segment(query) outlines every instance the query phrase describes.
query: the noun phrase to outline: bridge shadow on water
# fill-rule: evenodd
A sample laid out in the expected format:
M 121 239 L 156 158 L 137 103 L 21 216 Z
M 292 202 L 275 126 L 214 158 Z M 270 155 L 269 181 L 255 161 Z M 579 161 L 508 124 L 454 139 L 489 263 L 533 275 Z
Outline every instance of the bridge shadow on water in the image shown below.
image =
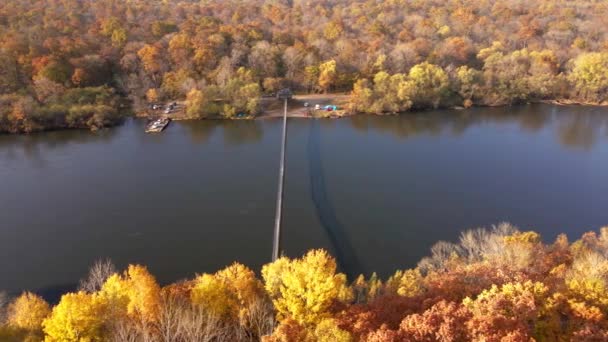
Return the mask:
M 319 121 L 313 119 L 309 131 L 308 149 L 310 181 L 312 200 L 314 204 L 316 213 L 322 226 L 325 230 L 333 247 L 333 252 L 337 259 L 339 268 L 348 276 L 349 280 L 353 281 L 358 274 L 362 273 L 361 266 L 354 249 L 350 241 L 348 233 L 343 225 L 338 219 L 327 190 L 323 164 L 321 156 L 320 143 L 320 126 Z

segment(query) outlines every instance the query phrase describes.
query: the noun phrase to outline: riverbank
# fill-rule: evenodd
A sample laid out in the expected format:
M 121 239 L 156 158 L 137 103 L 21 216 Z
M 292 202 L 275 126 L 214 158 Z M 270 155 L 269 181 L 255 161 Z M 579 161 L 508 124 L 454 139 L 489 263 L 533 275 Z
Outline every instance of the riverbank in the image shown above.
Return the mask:
M 420 109 L 407 111 L 403 113 L 360 113 L 350 112 L 345 109 L 348 105 L 351 95 L 343 93 L 335 94 L 308 94 L 296 95 L 288 102 L 287 117 L 303 119 L 337 119 L 361 114 L 383 116 L 392 116 L 406 113 L 423 112 L 433 109 Z M 283 102 L 273 97 L 263 97 L 261 101 L 261 113 L 257 115 L 247 115 L 231 117 L 230 118 L 219 116 L 196 119 L 188 117 L 185 112 L 186 104 L 184 100 L 174 101 L 177 105 L 168 113 L 164 112 L 166 105 L 161 105 L 158 109 L 135 112 L 134 117 L 152 121 L 162 117 L 168 118 L 175 121 L 202 120 L 263 120 L 283 117 Z M 57 123 L 51 126 L 44 127 L 36 124 L 33 129 L 25 130 L 0 130 L 0 134 L 26 134 L 75 129 L 96 131 L 102 129 L 111 129 L 122 124 L 125 118 L 129 116 L 124 114 L 112 120 L 101 120 L 93 121 L 94 117 L 85 124 L 71 125 Z M 537 103 L 560 106 L 599 107 L 608 107 L 608 102 L 588 102 L 569 99 L 557 99 L 553 100 L 543 100 L 531 101 L 527 104 L 533 104 Z M 464 111 L 476 108 L 495 108 L 525 105 L 526 103 L 517 104 L 475 105 L 467 108 L 457 105 L 437 109 L 443 109 Z M 321 109 L 317 110 L 313 109 L 318 105 L 322 108 L 327 105 L 335 105 L 339 109 L 330 111 Z
M 593 102 L 589 102 L 581 101 L 566 99 L 559 99 L 555 100 L 542 100 L 537 102 L 541 103 L 554 105 L 565 106 L 579 106 L 600 107 L 608 107 L 608 101 L 600 102 L 601 103 Z
M 311 250 L 299 258 L 284 257 L 261 267 L 260 277 L 251 269 L 237 262 L 214 273 L 206 273 L 165 286 L 159 285 L 154 275 L 144 266 L 131 264 L 120 273 L 110 261 L 97 262 L 80 284 L 78 291 L 65 294 L 55 306 L 36 294 L 27 291 L 15 298 L 2 300 L 8 304 L 6 318 L 0 317 L 0 339 L 7 341 L 37 340 L 66 341 L 75 335 L 87 340 L 124 341 L 124 336 L 132 336 L 134 340 L 155 339 L 193 341 L 207 339 L 238 341 L 395 341 L 468 340 L 506 339 L 520 341 L 550 339 L 602 341 L 608 339 L 608 321 L 603 314 L 608 311 L 608 279 L 608 227 L 586 233 L 572 244 L 563 233 L 552 243 L 545 243 L 535 231 L 522 231 L 506 222 L 488 228 L 462 232 L 459 242 L 438 241 L 429 256 L 422 259 L 415 268 L 399 270 L 385 280 L 373 275 L 349 278 L 338 270 L 338 261 L 324 250 Z
M 326 94 L 304 94 L 296 95 L 288 102 L 287 117 L 292 118 L 321 118 L 334 119 L 361 114 L 376 115 L 383 116 L 404 114 L 402 113 L 361 113 L 351 112 L 345 109 L 348 105 L 351 98 L 351 94 L 345 93 L 330 93 Z M 261 113 L 257 115 L 249 115 L 228 118 L 219 116 L 200 119 L 193 119 L 186 116 L 185 111 L 185 101 L 177 101 L 178 106 L 177 109 L 167 116 L 174 120 L 204 120 L 208 119 L 219 120 L 250 120 L 280 118 L 282 117 L 284 108 L 283 101 L 280 101 L 273 97 L 263 97 L 261 100 Z M 563 106 L 577 106 L 604 107 L 608 106 L 608 102 L 599 103 L 568 99 L 557 99 L 553 100 L 538 100 L 517 104 L 474 104 L 468 108 L 461 105 L 453 105 L 435 109 L 442 109 L 465 110 L 472 108 L 496 108 L 538 103 Z M 145 111 L 139 113 L 135 116 L 145 118 L 156 118 L 161 115 L 161 110 L 155 112 Z M 316 105 L 323 107 L 327 105 L 334 105 L 338 107 L 338 110 L 327 111 L 322 109 L 318 110 L 314 109 Z M 405 113 L 433 110 L 433 108 L 406 111 Z

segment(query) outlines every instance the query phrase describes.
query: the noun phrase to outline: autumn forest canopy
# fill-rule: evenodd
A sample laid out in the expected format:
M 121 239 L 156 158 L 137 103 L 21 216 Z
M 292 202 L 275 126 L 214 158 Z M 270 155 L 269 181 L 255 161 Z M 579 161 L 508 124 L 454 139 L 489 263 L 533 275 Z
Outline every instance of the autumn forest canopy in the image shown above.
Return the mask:
M 212 0 L 195 1 L 183 0 L 8 0 L 0 2 L 0 132 L 27 132 L 64 127 L 97 128 L 116 124 L 132 110 L 136 112 L 146 108 L 147 103 L 170 100 L 185 100 L 187 117 L 231 117 L 239 113 L 257 114 L 261 111 L 259 95 L 287 87 L 302 92 L 353 92 L 347 110 L 379 114 L 446 106 L 500 105 L 542 100 L 559 100 L 597 105 L 608 100 L 608 6 L 604 1 L 584 0 L 571 1 L 553 0 L 528 1 L 408 0 L 379 1 L 345 0 L 250 0 L 246 1 Z
M 0 294 L 0 341 L 80 342 L 85 341 L 264 341 L 268 342 L 417 341 L 607 341 L 608 335 L 608 227 L 584 234 L 579 240 L 571 242 L 562 234 L 551 244 L 542 243 L 540 235 L 532 231 L 522 231 L 504 222 L 489 229 L 476 229 L 462 233 L 458 242 L 438 242 L 415 268 L 395 272 L 390 278 L 383 280 L 374 275 L 349 279 L 337 270 L 335 259 L 322 250 L 313 250 L 297 260 L 284 257 L 262 267 L 260 277 L 247 267 L 237 263 L 215 273 L 207 273 L 162 287 L 144 266 L 131 265 L 123 272 L 118 272 L 109 261 L 96 263 L 75 292 L 64 294 L 56 305 L 51 305 L 38 295 L 28 292 L 9 300 Z

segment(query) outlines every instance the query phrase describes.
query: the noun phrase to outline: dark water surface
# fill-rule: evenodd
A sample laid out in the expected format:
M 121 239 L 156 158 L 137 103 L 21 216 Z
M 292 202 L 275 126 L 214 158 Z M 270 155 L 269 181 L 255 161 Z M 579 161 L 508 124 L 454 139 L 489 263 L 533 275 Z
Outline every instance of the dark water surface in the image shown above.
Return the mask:
M 396 269 L 414 266 L 436 240 L 455 240 L 461 230 L 505 221 L 540 232 L 547 241 L 564 231 L 573 240 L 585 232 L 608 224 L 608 109 L 599 108 L 563 107 L 532 105 L 523 107 L 429 112 L 391 117 L 358 116 L 339 120 L 317 120 L 294 119 L 289 121 L 283 236 L 285 254 L 297 257 L 310 248 L 327 248 L 339 259 L 342 269 L 349 274 L 377 272 L 384 276 Z M 275 120 L 225 122 L 220 121 L 172 123 L 162 135 L 145 135 L 142 122 L 131 121 L 118 128 L 96 133 L 77 131 L 54 132 L 27 136 L 0 136 L 0 288 L 13 292 L 25 289 L 41 291 L 74 285 L 97 258 L 110 257 L 120 268 L 130 263 L 143 263 L 164 283 L 219 269 L 237 260 L 257 269 L 270 259 L 281 121 Z

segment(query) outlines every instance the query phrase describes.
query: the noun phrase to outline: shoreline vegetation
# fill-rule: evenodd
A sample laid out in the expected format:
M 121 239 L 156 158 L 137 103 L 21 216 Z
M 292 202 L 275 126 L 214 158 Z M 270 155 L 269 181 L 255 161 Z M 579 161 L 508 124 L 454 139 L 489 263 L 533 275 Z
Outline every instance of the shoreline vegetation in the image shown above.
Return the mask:
M 131 265 L 123 272 L 118 272 L 109 261 L 97 262 L 81 282 L 78 292 L 66 293 L 54 307 L 37 295 L 27 291 L 12 300 L 0 295 L 0 340 L 5 341 L 206 341 L 264 341 L 268 342 L 311 341 L 497 341 L 606 341 L 608 335 L 608 227 L 586 234 L 572 243 L 562 234 L 552 243 L 543 243 L 539 234 L 532 231 L 521 231 L 506 222 L 487 229 L 476 229 L 463 232 L 457 243 L 439 242 L 432 247 L 430 256 L 423 258 L 415 268 L 396 272 L 384 281 L 374 275 L 349 279 L 337 270 L 336 260 L 323 250 L 313 250 L 297 260 L 284 257 L 262 267 L 260 279 L 253 271 L 238 263 L 212 274 L 198 274 L 195 278 L 181 281 L 161 287 L 144 266 Z
M 557 4 L 552 0 L 523 3 L 511 1 L 481 1 L 438 2 L 400 1 L 393 2 L 330 0 L 298 1 L 268 1 L 264 0 L 196 2 L 185 0 L 115 2 L 111 0 L 24 1 L 11 0 L 0 3 L 0 133 L 24 133 L 63 128 L 97 129 L 116 125 L 132 113 L 147 113 L 151 105 L 178 101 L 184 104 L 182 118 L 194 119 L 215 118 L 231 119 L 264 117 L 264 98 L 286 87 L 303 94 L 350 93 L 341 113 L 390 114 L 437 108 L 467 108 L 473 106 L 496 106 L 535 102 L 563 104 L 608 105 L 608 32 L 605 28 L 605 5 L 598 1 L 580 0 Z

